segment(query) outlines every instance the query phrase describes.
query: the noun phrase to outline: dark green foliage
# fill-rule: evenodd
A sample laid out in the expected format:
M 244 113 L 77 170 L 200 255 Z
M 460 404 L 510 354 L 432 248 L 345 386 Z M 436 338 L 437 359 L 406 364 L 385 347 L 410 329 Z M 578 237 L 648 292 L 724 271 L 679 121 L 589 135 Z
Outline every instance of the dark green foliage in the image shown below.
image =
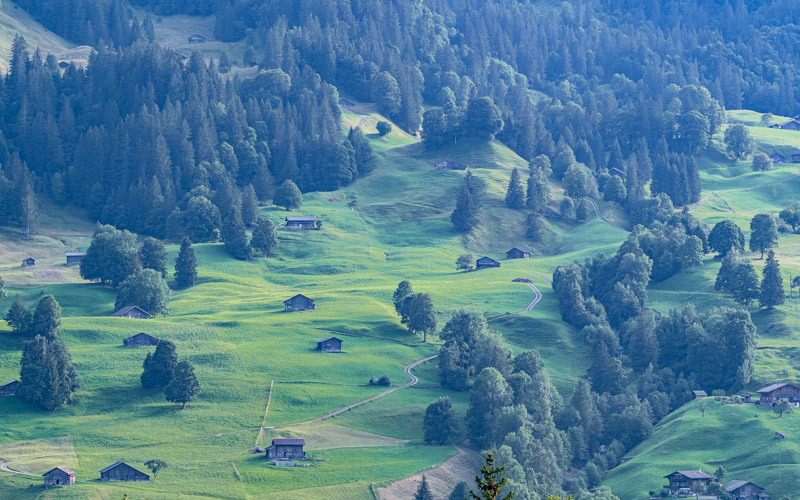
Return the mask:
M 527 183 L 527 195 L 526 206 L 533 212 L 541 214 L 545 214 L 550 200 L 550 191 L 546 173 L 544 168 L 535 168 L 529 177 Z M 549 159 L 546 167 L 549 171 Z
M 624 184 L 621 178 L 616 175 L 610 176 L 603 189 L 603 196 L 605 201 L 612 201 L 619 204 L 627 198 L 627 192 Z
M 118 287 L 115 309 L 135 305 L 154 315 L 160 314 L 167 315 L 170 311 L 169 303 L 171 292 L 166 282 L 160 273 L 153 269 L 142 269 L 130 276 Z
M 164 245 L 160 240 L 150 237 L 146 237 L 138 251 L 139 260 L 143 268 L 156 270 L 161 273 L 162 277 L 166 278 L 167 274 L 166 264 L 167 258 L 167 253 Z
M 175 209 L 169 216 L 167 223 L 169 233 L 175 237 L 185 236 L 196 242 L 215 241 L 219 236 L 219 228 L 221 224 L 221 218 L 219 209 L 206 196 L 198 195 L 189 198 L 184 210 Z
M 752 171 L 760 171 L 762 172 L 772 170 L 773 164 L 773 160 L 765 153 L 761 152 L 755 154 L 753 158 L 752 167 Z
M 135 235 L 125 230 L 118 230 L 112 226 L 106 225 L 99 225 L 94 234 L 86 256 L 81 260 L 80 271 L 82 278 L 90 280 L 97 280 L 110 284 L 115 287 L 140 268 L 137 244 Z
M 368 163 L 373 157 L 373 150 L 368 140 L 360 127 L 358 128 L 350 128 L 348 135 L 348 140 L 352 146 L 354 152 L 356 165 L 359 172 L 366 172 L 368 169 Z
M 384 374 L 376 380 L 375 379 L 371 377 L 369 381 L 369 385 L 373 385 L 389 387 L 391 384 L 390 377 L 386 374 Z
M 470 403 L 466 418 L 466 424 L 472 438 L 481 446 L 488 445 L 491 437 L 490 431 L 493 420 L 493 412 L 513 403 L 513 392 L 501 373 L 494 368 L 490 367 L 481 371 L 477 376 L 470 392 Z
M 59 304 L 52 295 L 46 295 L 40 299 L 32 317 L 32 333 L 36 335 L 40 335 L 51 339 L 57 336 L 58 329 L 61 325 L 61 308 Z
M 160 470 L 167 467 L 167 463 L 165 461 L 158 459 L 152 459 L 145 462 L 145 466 L 153 473 L 153 480 L 155 481 Z
M 584 223 L 590 220 L 593 216 L 595 212 L 592 204 L 586 199 L 581 199 L 579 202 L 575 211 L 575 217 L 578 222 Z
M 636 372 L 642 373 L 650 366 L 658 363 L 659 355 L 659 349 L 658 340 L 655 334 L 655 326 L 656 322 L 654 313 L 649 310 L 627 321 L 624 328 L 627 346 L 626 353 L 630 359 L 631 365 Z
M 466 482 L 460 480 L 456 485 L 449 496 L 447 500 L 466 500 L 469 492 L 469 488 Z
M 473 268 L 475 264 L 475 260 L 474 255 L 470 253 L 471 254 L 463 254 L 459 256 L 456 262 L 456 268 L 458 269 L 467 271 Z
M 242 195 L 241 217 L 244 224 L 248 227 L 252 227 L 258 218 L 258 198 L 255 190 L 252 184 L 248 184 L 243 190 Z
M 233 257 L 240 260 L 245 260 L 249 259 L 251 249 L 247 237 L 246 231 L 242 220 L 240 212 L 238 208 L 231 211 L 230 215 L 224 222 L 221 229 L 221 235 L 226 251 Z
M 757 214 L 752 219 L 750 225 L 750 239 L 749 243 L 750 251 L 760 252 L 762 260 L 765 251 L 777 245 L 779 236 L 776 222 L 774 216 L 767 214 Z
M 401 317 L 402 322 L 405 324 L 408 320 L 407 306 L 412 295 L 414 295 L 413 288 L 409 280 L 404 280 L 399 283 L 397 288 L 393 294 L 393 303 L 396 311 Z
M 575 198 L 581 198 L 586 197 L 595 198 L 599 196 L 597 183 L 592 173 L 585 165 L 578 163 L 574 163 L 568 167 L 564 175 L 563 180 L 564 188 L 569 196 Z
M 6 298 L 7 294 L 5 288 L 5 283 L 2 277 L 0 277 L 0 300 Z
M 301 208 L 303 199 L 300 191 L 295 183 L 290 180 L 285 180 L 275 192 L 273 203 L 276 205 L 284 207 L 287 211 L 293 209 Z
M 731 249 L 735 249 L 740 252 L 744 251 L 744 235 L 738 226 L 730 220 L 722 220 L 715 225 L 708 237 L 708 244 L 710 249 L 717 252 L 720 257 L 725 257 Z
M 20 363 L 20 385 L 17 391 L 17 395 L 24 400 L 52 412 L 70 401 L 72 392 L 81 385 L 67 349 L 61 340 L 55 337 L 48 338 L 38 334 L 34 339 L 25 343 Z
M 382 137 L 387 135 L 391 132 L 392 128 L 392 124 L 386 121 L 382 120 L 377 123 L 376 127 L 378 134 Z
M 490 140 L 503 129 L 504 123 L 499 110 L 491 97 L 481 97 L 470 101 L 466 112 L 462 126 L 465 137 L 472 137 L 484 140 Z
M 172 380 L 173 372 L 177 364 L 177 357 L 175 345 L 171 341 L 161 340 L 158 344 L 154 353 L 148 352 L 143 363 L 143 371 L 140 378 L 142 386 L 147 389 L 157 387 L 163 388 Z
M 768 254 L 766 264 L 763 271 L 763 277 L 760 288 L 759 303 L 761 307 L 765 307 L 770 310 L 774 308 L 774 306 L 783 304 L 785 300 L 785 296 L 783 288 L 783 279 L 780 271 L 780 267 L 773 250 L 770 250 Z
M 178 286 L 184 288 L 189 287 L 194 285 L 197 279 L 197 267 L 195 255 L 190 241 L 188 237 L 184 237 L 182 241 L 178 256 L 175 265 L 175 279 Z
M 792 231 L 797 231 L 798 227 L 800 227 L 800 202 L 794 202 L 788 207 L 780 212 L 779 216 L 785 223 L 792 227 Z
M 195 373 L 194 366 L 188 361 L 182 361 L 175 366 L 170 382 L 164 388 L 164 393 L 167 401 L 183 404 L 181 407 L 185 409 L 187 403 L 196 400 L 197 396 L 201 391 L 201 387 Z
M 425 476 L 426 475 L 422 475 L 422 480 L 420 484 L 414 497 L 414 500 L 433 500 L 433 496 L 431 492 Z
M 415 334 L 423 333 L 424 342 L 427 342 L 428 335 L 436 332 L 437 322 L 436 310 L 431 295 L 427 293 L 417 293 L 410 296 L 406 311 L 408 319 L 406 323 L 409 331 Z
M 458 423 L 453 412 L 451 402 L 449 397 L 445 396 L 439 398 L 433 402 L 427 407 L 423 421 L 424 439 L 425 443 L 431 443 L 440 445 L 446 443 L 457 434 L 458 428 Z
M 725 130 L 724 141 L 727 150 L 737 160 L 753 153 L 755 149 L 755 144 L 750 134 L 748 129 L 745 125 L 736 123 L 732 125 Z
M 715 284 L 715 290 L 725 290 L 732 295 L 736 301 L 742 304 L 747 305 L 759 296 L 759 287 L 758 278 L 755 269 L 749 259 L 740 256 L 737 251 L 731 251 L 723 260 Z
M 17 334 L 23 335 L 28 334 L 32 326 L 33 316 L 27 308 L 22 300 L 21 296 L 17 293 L 4 319 L 8 325 Z
M 621 361 L 617 358 L 609 354 L 608 346 L 602 341 L 595 349 L 593 357 L 593 363 L 589 371 L 593 390 L 599 393 L 608 392 L 612 394 L 618 394 L 624 390 L 627 380 Z
M 560 204 L 560 211 L 563 218 L 570 219 L 574 219 L 576 215 L 575 212 L 575 204 L 572 198 L 566 195 L 562 200 Z
M 253 231 L 250 245 L 266 257 L 268 256 L 277 248 L 278 244 L 277 230 L 271 219 L 267 218 L 259 218 L 259 219 Z
M 477 190 L 475 186 L 475 181 L 470 172 L 467 172 L 457 199 L 456 207 L 450 218 L 456 229 L 461 232 L 467 232 L 473 229 L 478 224 L 479 220 L 478 215 L 479 203 L 477 199 Z
M 517 168 L 514 168 L 511 175 L 505 199 L 506 207 L 513 209 L 519 209 L 525 207 L 525 192 L 521 184 L 519 173 Z
M 698 201 L 701 189 L 699 176 L 694 156 L 673 153 L 668 155 L 664 154 L 659 155 L 656 159 L 651 188 L 651 193 L 666 193 L 676 206 L 682 206 Z
M 480 475 L 475 476 L 477 494 L 470 490 L 470 498 L 476 500 L 510 500 L 515 498 L 515 492 L 511 491 L 506 494 L 501 496 L 500 490 L 505 486 L 508 480 L 503 474 L 505 467 L 496 467 L 493 452 L 486 453 L 484 465 L 481 468 Z
M 545 232 L 547 224 L 544 218 L 541 214 L 534 212 L 530 212 L 526 219 L 526 237 L 535 241 L 540 241 L 542 238 Z

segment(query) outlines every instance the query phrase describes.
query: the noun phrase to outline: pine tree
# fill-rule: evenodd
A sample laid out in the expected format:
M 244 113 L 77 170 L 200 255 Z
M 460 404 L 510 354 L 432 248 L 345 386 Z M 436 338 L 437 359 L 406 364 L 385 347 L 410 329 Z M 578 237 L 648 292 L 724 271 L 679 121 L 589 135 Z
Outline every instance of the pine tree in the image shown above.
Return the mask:
M 433 496 L 431 492 L 425 475 L 423 475 L 422 480 L 418 489 L 415 495 L 414 500 L 433 500 Z
M 765 307 L 769 310 L 773 310 L 774 306 L 783 304 L 785 300 L 785 296 L 783 288 L 783 281 L 780 269 L 779 263 L 775 257 L 774 251 L 770 250 L 767 257 L 766 264 L 763 271 L 763 277 L 760 288 L 759 301 L 761 307 Z
M 455 210 L 451 215 L 451 221 L 457 230 L 461 232 L 467 232 L 473 229 L 479 222 L 477 214 L 477 206 L 470 188 L 471 181 L 469 172 L 462 185 L 460 193 L 458 197 Z
M 197 265 L 195 255 L 190 241 L 188 237 L 184 237 L 180 249 L 179 254 L 176 260 L 175 269 L 175 278 L 178 286 L 185 288 L 194 285 L 197 279 Z
M 167 253 L 164 245 L 160 240 L 150 237 L 146 237 L 138 253 L 139 259 L 143 268 L 156 270 L 161 273 L 162 277 L 166 279 L 167 273 L 166 265 L 167 257 Z
M 5 288 L 5 283 L 4 279 L 0 276 L 0 300 L 3 300 L 7 295 Z
M 15 333 L 24 335 L 28 333 L 33 320 L 32 315 L 23 302 L 21 296 L 16 294 L 10 308 L 5 316 L 5 320 Z
M 414 294 L 414 292 L 411 284 L 409 280 L 404 280 L 399 283 L 397 288 L 393 294 L 393 303 L 396 311 L 401 317 L 402 322 L 406 323 L 408 319 L 407 310 L 408 301 Z
M 182 403 L 182 409 L 185 409 L 187 403 L 195 400 L 201 389 L 199 382 L 195 374 L 194 366 L 188 361 L 182 361 L 175 366 L 170 382 L 164 389 L 165 396 L 168 402 Z
M 513 209 L 519 209 L 525 207 L 525 192 L 521 183 L 519 173 L 517 168 L 514 168 L 511 175 L 505 199 L 506 207 Z
M 234 208 L 228 218 L 223 224 L 221 234 L 224 245 L 229 254 L 235 258 L 241 260 L 247 260 L 250 255 L 250 245 L 247 239 L 247 235 L 242 220 L 241 214 L 238 208 Z
M 270 218 L 259 218 L 258 222 L 252 233 L 251 246 L 262 253 L 266 259 L 277 247 L 278 243 L 277 230 Z
M 18 396 L 29 403 L 40 406 L 49 411 L 57 409 L 70 401 L 72 392 L 80 386 L 80 381 L 72 363 L 68 350 L 61 340 L 57 338 L 48 338 L 38 334 L 34 339 L 25 343 L 20 363 L 20 385 L 17 392 Z
M 501 496 L 501 490 L 509 480 L 501 474 L 505 471 L 505 467 L 496 467 L 493 452 L 487 452 L 484 464 L 481 468 L 480 474 L 475 477 L 478 493 L 470 492 L 470 498 L 474 500 L 510 500 L 515 498 L 515 492 L 511 491 L 506 496 Z
M 61 325 L 61 309 L 59 304 L 52 295 L 45 295 L 39 302 L 33 314 L 33 321 L 32 323 L 33 333 L 49 338 L 53 338 L 57 335 L 58 329 Z
M 258 199 L 254 188 L 252 184 L 248 184 L 243 190 L 241 216 L 243 223 L 248 227 L 252 227 L 258 218 Z
M 148 352 L 143 364 L 143 371 L 140 378 L 143 388 L 164 387 L 171 381 L 173 372 L 177 363 L 176 347 L 171 341 L 161 340 L 158 344 L 154 353 Z

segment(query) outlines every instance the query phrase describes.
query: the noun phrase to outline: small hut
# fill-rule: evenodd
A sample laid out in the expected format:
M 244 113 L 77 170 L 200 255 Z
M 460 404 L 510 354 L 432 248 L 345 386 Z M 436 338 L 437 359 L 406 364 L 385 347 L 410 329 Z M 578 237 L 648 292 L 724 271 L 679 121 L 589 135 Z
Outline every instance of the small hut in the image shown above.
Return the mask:
M 70 266 L 75 265 L 81 265 L 82 259 L 86 256 L 86 252 L 65 252 L 66 261 L 66 265 Z
M 343 108 L 352 108 L 355 104 L 351 101 L 345 98 L 340 98 L 338 102 L 339 106 Z
M 301 294 L 297 294 L 291 298 L 284 301 L 285 309 L 286 312 L 293 311 L 316 310 L 315 301 Z
M 29 258 L 24 259 L 22 262 L 22 267 L 34 267 L 35 265 L 35 259 L 29 257 Z
M 112 314 L 117 317 L 133 318 L 138 319 L 151 319 L 152 315 L 144 310 L 138 306 L 126 306 Z
M 515 247 L 507 252 L 507 259 L 529 259 L 531 255 L 530 251 L 524 248 Z
M 313 229 L 316 227 L 317 217 L 315 216 L 287 216 L 285 219 L 285 227 L 288 229 L 297 229 L 304 230 Z
M 328 338 L 321 340 L 317 342 L 317 350 L 327 353 L 341 353 L 342 340 L 336 337 L 328 337 Z
M 774 438 L 777 439 L 786 439 L 786 434 L 780 431 L 776 431 L 774 435 Z
M 75 472 L 65 467 L 56 467 L 42 475 L 44 478 L 44 486 L 47 487 L 51 486 L 68 485 L 75 483 Z
M 124 339 L 123 343 L 125 347 L 148 346 L 156 346 L 160 341 L 160 339 L 148 334 L 142 332 L 125 339 Z
M 271 460 L 280 459 L 304 459 L 305 457 L 304 447 L 305 443 L 304 439 L 283 439 L 280 438 L 272 440 L 272 445 L 266 449 L 266 458 Z
M 145 482 L 149 481 L 150 476 L 147 474 L 123 462 L 119 462 L 119 461 L 100 471 L 101 477 L 101 481 L 124 481 Z
M 7 383 L 0 386 L 0 396 L 12 396 L 16 395 L 17 390 L 21 383 L 17 380 L 12 381 Z
M 476 261 L 476 269 L 481 270 L 489 268 L 494 268 L 502 266 L 499 262 L 486 256 L 484 256 Z
M 207 38 L 203 36 L 198 34 L 191 35 L 193 36 L 188 37 L 188 42 L 191 43 L 205 43 Z
M 708 393 L 707 395 L 706 391 L 700 390 L 695 390 L 694 392 L 693 390 L 694 399 L 699 399 L 708 397 Z
M 771 160 L 776 164 L 781 163 L 785 163 L 788 159 L 783 155 L 777 152 L 774 152 L 768 155 Z

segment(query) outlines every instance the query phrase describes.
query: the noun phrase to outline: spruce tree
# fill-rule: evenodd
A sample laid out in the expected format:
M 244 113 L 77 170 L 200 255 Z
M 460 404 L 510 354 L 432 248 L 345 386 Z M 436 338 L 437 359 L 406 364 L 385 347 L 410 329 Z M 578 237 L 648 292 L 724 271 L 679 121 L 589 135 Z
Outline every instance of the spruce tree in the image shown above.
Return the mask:
M 254 188 L 252 184 L 248 184 L 244 189 L 242 195 L 242 200 L 241 217 L 244 224 L 248 227 L 252 227 L 258 218 L 258 199 Z
M 175 265 L 175 278 L 178 286 L 185 288 L 193 286 L 197 279 L 197 264 L 193 248 L 191 242 L 188 237 L 184 237 L 180 249 Z
M 201 389 L 199 382 L 195 374 L 194 366 L 188 361 L 182 361 L 175 366 L 170 382 L 164 388 L 165 396 L 168 401 L 182 404 L 182 409 L 185 409 L 187 403 L 195 400 Z
M 52 338 L 56 336 L 58 329 L 61 325 L 61 309 L 59 304 L 52 295 L 45 295 L 39 302 L 33 314 L 33 333 L 47 337 Z
M 472 491 L 469 492 L 471 500 L 510 500 L 515 498 L 515 492 L 511 491 L 507 495 L 501 496 L 501 490 L 509 480 L 501 474 L 505 471 L 505 467 L 496 467 L 493 452 L 487 452 L 484 464 L 481 468 L 480 475 L 475 476 L 475 480 L 478 492 L 477 494 Z
M 160 387 L 163 388 L 171 381 L 173 372 L 177 363 L 176 347 L 171 341 L 161 340 L 158 344 L 154 353 L 148 352 L 143 364 L 143 371 L 140 378 L 142 386 L 146 388 Z
M 473 229 L 478 224 L 477 207 L 470 188 L 471 183 L 470 174 L 468 174 L 463 183 L 457 201 L 455 210 L 451 215 L 451 221 L 457 230 L 461 232 L 467 232 Z
M 549 202 L 550 196 L 549 186 L 544 170 L 538 168 L 532 171 L 527 183 L 527 193 L 526 206 L 534 212 L 541 214 L 545 214 Z
M 247 260 L 250 255 L 250 245 L 247 239 L 247 235 L 242 221 L 241 214 L 238 208 L 234 208 L 229 216 L 223 224 L 221 234 L 226 251 L 235 258 L 241 260 Z
M 5 288 L 5 284 L 4 280 L 1 276 L 0 279 L 0 300 L 3 300 L 7 295 Z
M 393 294 L 393 303 L 396 311 L 401 317 L 402 322 L 405 324 L 408 320 L 408 316 L 407 305 L 414 293 L 411 283 L 407 280 L 404 280 L 399 283 L 397 288 Z
M 785 300 L 782 275 L 781 275 L 779 263 L 775 257 L 774 251 L 770 250 L 767 257 L 766 264 L 763 271 L 763 277 L 760 288 L 759 301 L 761 307 L 765 307 L 771 311 L 775 306 L 783 304 Z
M 166 263 L 167 259 L 167 253 L 164 244 L 158 239 L 150 237 L 146 237 L 138 253 L 139 259 L 143 268 L 148 269 L 153 269 L 161 273 L 162 277 L 166 279 L 167 273 Z
M 21 296 L 17 293 L 4 319 L 16 334 L 27 334 L 30 330 L 33 319 L 32 315 L 23 302 Z
M 259 218 L 258 222 L 252 233 L 251 246 L 263 254 L 265 258 L 273 252 L 278 245 L 277 230 L 270 218 Z
M 20 385 L 17 392 L 18 396 L 29 403 L 39 406 L 49 411 L 57 409 L 70 401 L 72 392 L 80 386 L 80 382 L 71 360 L 68 350 L 61 340 L 55 337 L 48 338 L 38 334 L 34 339 L 25 343 L 20 363 Z
M 433 500 L 433 496 L 431 492 L 425 475 L 423 475 L 422 480 L 419 486 L 415 495 L 414 500 Z
M 513 209 L 519 209 L 525 207 L 525 192 L 521 183 L 519 173 L 517 168 L 514 168 L 511 175 L 505 199 L 506 207 Z

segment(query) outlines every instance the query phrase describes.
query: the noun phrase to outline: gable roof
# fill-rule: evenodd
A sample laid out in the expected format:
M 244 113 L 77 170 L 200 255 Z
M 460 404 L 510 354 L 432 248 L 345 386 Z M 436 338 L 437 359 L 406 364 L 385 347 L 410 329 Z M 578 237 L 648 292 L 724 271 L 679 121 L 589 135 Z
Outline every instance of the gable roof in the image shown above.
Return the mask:
M 336 337 L 329 337 L 324 339 L 323 339 L 317 342 L 325 342 L 331 340 L 336 340 L 340 342 L 343 340 Z
M 775 390 L 788 386 L 796 387 L 795 385 L 788 383 L 776 383 L 758 390 L 757 392 L 760 393 L 769 393 Z
M 119 310 L 114 313 L 113 312 L 113 316 L 121 316 L 135 309 L 137 309 L 141 312 L 150 315 L 150 313 L 149 313 L 138 306 L 125 306 Z
M 510 253 L 512 251 L 517 250 L 524 253 L 530 253 L 530 251 L 522 247 L 514 247 L 507 252 L 508 253 Z
M 58 470 L 65 473 L 70 476 L 75 476 L 75 472 L 65 467 L 60 467 L 60 466 L 52 469 L 43 474 L 42 475 L 42 476 L 46 476 L 55 471 Z
M 499 262 L 487 256 L 485 256 L 480 258 L 475 262 L 486 262 L 499 263 Z
M 694 393 L 693 394 L 697 396 L 707 396 L 709 395 L 705 392 L 707 391 L 700 390 L 696 390 L 692 392 Z
M 123 465 L 128 467 L 148 477 L 149 477 L 149 475 L 135 468 L 124 462 L 120 461 L 119 461 L 105 468 L 100 471 L 101 474 L 117 467 Z
M 153 340 L 161 340 L 156 337 L 146 333 L 142 332 L 140 332 L 125 339 L 125 340 L 129 340 L 133 339 L 137 337 L 144 336 L 149 338 Z
M 0 385 L 0 389 L 6 388 L 13 385 L 14 386 L 16 386 L 20 384 L 20 381 L 15 379 L 5 384 Z
M 677 473 L 686 477 L 690 479 L 712 479 L 712 476 L 706 473 L 701 470 L 693 470 L 691 471 L 676 471 L 663 477 L 667 478 Z
M 761 487 L 749 481 L 739 480 L 734 480 L 727 483 L 724 487 L 726 492 L 733 492 L 738 489 L 748 484 L 749 484 L 759 489 L 764 490 Z
M 305 440 L 303 439 L 279 438 L 272 440 L 272 445 L 276 445 L 302 446 L 305 445 Z
M 285 220 L 288 222 L 292 221 L 305 222 L 316 221 L 318 217 L 311 215 L 313 216 L 286 216 Z
M 314 302 L 313 301 L 313 299 L 311 299 L 301 294 L 298 294 L 288 299 L 283 302 L 285 304 L 293 301 L 297 299 L 303 299 Z

